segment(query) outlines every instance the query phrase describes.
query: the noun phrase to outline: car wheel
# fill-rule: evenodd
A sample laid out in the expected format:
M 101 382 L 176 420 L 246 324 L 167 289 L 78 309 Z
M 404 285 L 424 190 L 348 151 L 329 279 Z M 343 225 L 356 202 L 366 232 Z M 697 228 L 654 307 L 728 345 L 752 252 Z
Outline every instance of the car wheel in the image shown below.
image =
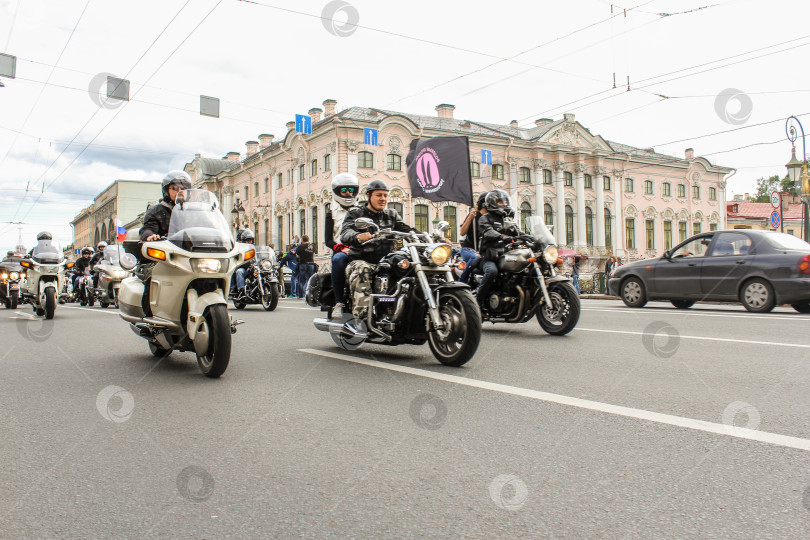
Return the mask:
M 740 294 L 740 300 L 745 308 L 750 312 L 761 313 L 771 312 L 775 305 L 776 301 L 772 286 L 766 281 L 762 279 L 756 278 L 745 283 L 742 288 Z
M 621 296 L 622 300 L 628 307 L 639 308 L 644 306 L 647 302 L 645 289 L 641 280 L 635 277 L 631 277 L 623 282 L 621 288 Z
M 671 302 L 675 308 L 680 309 L 687 309 L 691 307 L 695 304 L 695 301 L 685 300 L 671 300 Z
M 810 313 L 810 301 L 804 301 L 806 302 L 801 302 L 792 304 L 792 306 L 797 312 L 802 313 Z

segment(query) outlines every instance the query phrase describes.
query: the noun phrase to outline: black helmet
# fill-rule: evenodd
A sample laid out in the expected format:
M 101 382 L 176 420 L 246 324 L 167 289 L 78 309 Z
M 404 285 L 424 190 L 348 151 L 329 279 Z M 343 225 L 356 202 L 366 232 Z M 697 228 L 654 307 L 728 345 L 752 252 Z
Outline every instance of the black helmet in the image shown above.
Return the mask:
M 92 251 L 88 248 L 83 248 L 81 254 L 84 255 L 91 255 L 92 253 Z
M 484 205 L 488 212 L 493 213 L 502 217 L 509 215 L 511 208 L 511 202 L 508 194 L 504 190 L 496 189 L 497 190 L 490 191 L 485 198 Z
M 46 240 L 52 240 L 52 234 L 46 231 L 42 231 L 44 232 L 40 232 L 37 236 L 37 241 Z
M 162 185 L 162 192 L 165 199 L 169 199 L 169 186 L 176 184 L 180 186 L 184 189 L 191 189 L 192 185 L 190 176 L 182 170 L 175 170 L 170 172 L 163 178 Z
M 241 238 L 237 241 L 244 243 L 254 243 L 255 241 L 255 237 L 253 231 L 249 229 L 244 229 L 241 234 Z
M 479 195 L 479 196 L 476 203 L 476 208 L 479 212 L 484 206 L 484 203 L 488 192 L 484 192 Z
M 375 179 L 370 182 L 367 186 L 365 192 L 368 197 L 373 191 L 382 190 L 388 192 L 390 190 L 386 183 L 382 180 Z

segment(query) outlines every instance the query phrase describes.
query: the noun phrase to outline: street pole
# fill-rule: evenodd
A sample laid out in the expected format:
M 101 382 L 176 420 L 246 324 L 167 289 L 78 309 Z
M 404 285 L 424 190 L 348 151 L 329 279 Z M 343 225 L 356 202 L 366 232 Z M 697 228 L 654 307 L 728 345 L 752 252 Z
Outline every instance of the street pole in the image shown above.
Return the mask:
M 786 166 L 788 171 L 791 182 L 794 186 L 798 184 L 803 204 L 803 211 L 804 217 L 803 230 L 805 242 L 810 236 L 810 177 L 808 177 L 808 169 L 805 134 L 802 125 L 795 116 L 790 116 L 786 122 L 786 129 L 787 137 L 793 146 L 791 159 Z M 801 132 L 803 155 L 803 161 L 796 160 L 795 143 L 799 136 Z

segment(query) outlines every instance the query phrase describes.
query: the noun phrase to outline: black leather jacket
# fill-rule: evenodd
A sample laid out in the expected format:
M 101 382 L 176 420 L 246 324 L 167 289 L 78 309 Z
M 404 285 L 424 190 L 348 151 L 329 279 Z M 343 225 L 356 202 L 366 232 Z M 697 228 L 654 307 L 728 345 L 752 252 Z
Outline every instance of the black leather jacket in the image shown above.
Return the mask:
M 74 269 L 80 274 L 84 274 L 85 270 L 90 266 L 91 258 L 86 258 L 82 256 L 75 263 Z
M 504 251 L 503 245 L 505 241 L 517 236 L 521 233 L 515 228 L 508 228 L 504 226 L 504 218 L 493 213 L 487 213 L 479 218 L 478 223 L 478 233 L 480 252 L 483 257 L 488 260 L 495 261 Z
M 371 219 L 381 228 L 386 228 L 403 232 L 417 231 L 405 223 L 395 210 L 385 209 L 380 212 L 375 212 L 366 205 L 350 209 L 345 218 L 340 233 L 340 242 L 350 246 L 349 258 L 352 260 L 361 259 L 372 264 L 377 264 L 386 255 L 392 251 L 393 245 L 391 241 L 377 241 L 361 246 L 356 237 L 363 232 L 369 232 L 357 230 L 355 223 L 357 219 L 363 217 Z
M 142 243 L 146 238 L 153 234 L 160 236 L 166 236 L 169 231 L 169 226 L 173 208 L 173 204 L 164 199 L 158 204 L 151 206 L 146 212 L 144 219 L 144 224 L 139 231 L 139 238 Z

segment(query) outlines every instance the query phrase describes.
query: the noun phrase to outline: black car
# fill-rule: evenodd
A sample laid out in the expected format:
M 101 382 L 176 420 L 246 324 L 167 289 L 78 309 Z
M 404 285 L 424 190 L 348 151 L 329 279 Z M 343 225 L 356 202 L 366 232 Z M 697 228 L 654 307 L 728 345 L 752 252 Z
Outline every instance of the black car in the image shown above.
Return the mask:
M 617 268 L 608 280 L 611 294 L 619 296 L 628 307 L 642 307 L 650 300 L 670 300 L 676 308 L 687 309 L 697 301 L 740 301 L 748 311 L 764 313 L 770 311 L 778 304 L 790 304 L 800 313 L 810 313 L 810 244 L 794 236 L 770 231 L 748 230 L 723 230 L 695 235 L 658 258 L 637 261 Z

